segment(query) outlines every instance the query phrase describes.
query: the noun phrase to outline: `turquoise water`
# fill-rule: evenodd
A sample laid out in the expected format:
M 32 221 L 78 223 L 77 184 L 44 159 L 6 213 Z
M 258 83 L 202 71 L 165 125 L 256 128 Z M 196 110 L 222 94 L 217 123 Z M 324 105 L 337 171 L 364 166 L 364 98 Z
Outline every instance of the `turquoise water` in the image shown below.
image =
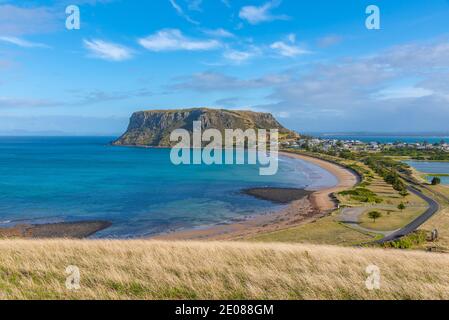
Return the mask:
M 443 174 L 449 174 L 449 162 L 435 162 L 413 161 L 407 161 L 408 164 L 413 167 L 419 171 L 424 173 Z M 449 177 L 440 177 L 442 184 L 446 184 L 449 185 Z M 431 179 L 433 178 L 429 178 L 429 182 Z
M 300 160 L 281 158 L 279 173 L 274 176 L 259 176 L 259 167 L 250 165 L 214 166 L 175 166 L 170 163 L 169 150 L 115 147 L 108 145 L 115 137 L 14 137 L 0 137 L 0 226 L 9 226 L 19 223 L 40 223 L 102 219 L 113 222 L 112 227 L 97 234 L 96 237 L 124 238 L 145 236 L 185 228 L 212 225 L 242 218 L 259 213 L 279 209 L 280 206 L 244 195 L 240 191 L 245 188 L 270 186 L 285 187 L 304 187 L 313 188 L 335 185 L 337 181 L 331 174 L 316 166 Z

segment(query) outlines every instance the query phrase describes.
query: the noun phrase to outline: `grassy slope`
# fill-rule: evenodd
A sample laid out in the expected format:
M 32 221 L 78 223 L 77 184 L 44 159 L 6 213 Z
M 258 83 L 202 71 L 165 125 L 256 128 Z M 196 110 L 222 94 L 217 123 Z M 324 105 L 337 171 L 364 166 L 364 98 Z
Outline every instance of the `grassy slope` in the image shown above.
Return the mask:
M 360 218 L 360 226 L 373 230 L 388 231 L 399 229 L 403 227 L 415 219 L 423 213 L 427 208 L 423 206 L 421 207 L 416 207 L 410 208 L 401 213 L 398 209 L 391 212 L 384 210 L 375 209 L 381 213 L 382 213 L 382 217 L 374 222 L 369 216 L 369 212 L 372 210 L 367 210 Z
M 434 245 L 444 252 L 449 252 L 449 202 L 445 199 L 449 199 L 449 186 L 445 185 L 440 185 L 436 186 L 429 186 L 430 189 L 436 192 L 445 196 L 445 198 L 437 197 L 441 206 L 441 210 L 425 224 L 423 225 L 421 229 L 430 230 L 437 229 L 439 232 L 439 239 Z
M 346 246 L 369 242 L 373 240 L 374 236 L 367 235 L 348 227 L 343 224 L 339 223 L 336 215 L 332 215 L 321 219 L 315 222 L 270 233 L 260 234 L 248 240 L 260 242 L 271 242 L 306 243 L 321 244 L 342 245 Z
M 419 252 L 346 248 L 325 246 L 276 244 L 220 243 L 176 243 L 141 241 L 45 241 L 5 240 L 0 242 L 0 291 L 3 298 L 50 299 L 119 299 L 242 299 L 430 299 L 449 298 L 449 256 Z M 65 289 L 65 270 L 68 265 L 77 265 L 81 272 L 81 289 L 75 292 Z M 366 267 L 372 264 L 377 265 L 381 271 L 381 289 L 377 291 L 366 290 Z
M 366 212 L 361 218 L 361 226 L 376 231 L 390 231 L 398 229 L 408 224 L 425 211 L 426 207 L 426 203 L 420 198 L 413 194 L 411 194 L 404 198 L 379 176 L 363 163 L 351 160 L 344 160 L 332 157 L 327 157 L 331 160 L 338 161 L 349 167 L 358 168 L 358 172 L 363 172 L 364 180 L 363 187 L 373 192 L 384 201 L 380 204 L 376 204 L 364 203 L 354 199 L 350 196 L 337 195 L 342 206 L 353 207 L 362 207 L 366 208 Z M 279 242 L 292 242 L 320 244 L 345 245 L 351 245 L 369 242 L 379 237 L 373 233 L 368 234 L 352 228 L 339 222 L 339 210 L 330 216 L 313 223 L 261 235 L 248 239 L 252 241 Z M 384 215 L 374 223 L 366 217 L 368 212 L 374 210 L 379 211 Z M 397 207 L 401 202 L 405 203 L 407 207 L 402 213 Z
M 434 243 L 427 244 L 424 248 L 429 247 L 437 247 L 440 251 L 449 252 L 449 186 L 445 185 L 441 185 L 433 186 L 429 184 L 428 187 L 433 193 L 428 192 L 430 191 L 424 190 L 427 195 L 433 197 L 440 203 L 441 209 L 439 212 L 423 225 L 420 229 L 429 231 L 435 229 L 439 230 L 439 240 Z M 424 183 L 428 183 L 423 174 L 415 169 L 412 169 L 412 174 L 415 179 Z

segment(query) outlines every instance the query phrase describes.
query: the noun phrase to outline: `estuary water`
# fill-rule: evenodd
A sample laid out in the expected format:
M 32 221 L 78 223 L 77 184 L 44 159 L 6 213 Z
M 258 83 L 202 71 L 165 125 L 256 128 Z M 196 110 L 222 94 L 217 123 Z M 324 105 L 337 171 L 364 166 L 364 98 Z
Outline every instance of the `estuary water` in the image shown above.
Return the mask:
M 449 185 L 449 166 L 449 162 L 438 162 L 416 161 L 407 161 L 406 163 L 413 167 L 417 170 L 424 173 L 439 175 L 444 175 L 442 176 L 440 177 L 442 184 L 446 184 Z M 431 181 L 432 180 L 432 176 L 430 174 L 427 180 Z

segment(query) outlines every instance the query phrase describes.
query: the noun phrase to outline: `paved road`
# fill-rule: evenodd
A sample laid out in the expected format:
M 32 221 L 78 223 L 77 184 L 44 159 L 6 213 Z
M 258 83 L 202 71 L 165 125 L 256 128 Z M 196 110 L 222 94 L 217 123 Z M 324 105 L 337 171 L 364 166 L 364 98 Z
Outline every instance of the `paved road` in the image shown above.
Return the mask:
M 412 187 L 408 187 L 408 191 L 415 194 L 427 202 L 429 206 L 425 213 L 424 213 L 408 225 L 396 232 L 376 242 L 381 244 L 387 242 L 396 240 L 409 234 L 413 232 L 419 228 L 423 224 L 431 218 L 434 214 L 438 212 L 439 208 L 439 204 L 436 201 L 425 195 L 418 190 Z
M 344 208 L 341 212 L 339 221 L 361 231 L 366 232 L 378 234 L 381 234 L 386 237 L 395 232 L 399 230 L 389 231 L 381 231 L 369 229 L 364 227 L 360 226 L 360 220 L 359 222 L 360 216 L 368 209 L 365 207 L 356 207 L 352 208 Z

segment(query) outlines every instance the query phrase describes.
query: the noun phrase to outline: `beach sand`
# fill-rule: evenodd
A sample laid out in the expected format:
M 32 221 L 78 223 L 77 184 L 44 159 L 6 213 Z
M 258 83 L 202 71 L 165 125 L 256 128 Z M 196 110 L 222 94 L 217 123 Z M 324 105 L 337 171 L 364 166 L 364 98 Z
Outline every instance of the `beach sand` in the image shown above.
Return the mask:
M 152 237 L 152 239 L 163 240 L 234 240 L 241 239 L 263 233 L 276 231 L 315 221 L 325 216 L 336 209 L 337 203 L 333 198 L 333 194 L 354 187 L 359 181 L 357 174 L 348 169 L 336 164 L 316 158 L 308 156 L 284 152 L 280 152 L 280 155 L 292 158 L 304 160 L 314 164 L 331 173 L 337 178 L 338 182 L 336 186 L 314 191 L 311 195 L 306 195 L 301 199 L 292 201 L 286 208 L 277 212 L 256 216 L 250 219 L 243 221 L 224 225 L 220 225 L 202 229 L 196 229 L 176 232 Z M 255 196 L 259 196 L 271 191 L 273 198 L 286 198 L 276 193 L 284 191 L 288 193 L 292 193 L 292 189 L 286 189 L 266 188 L 261 194 L 260 189 L 255 192 L 250 192 Z
M 311 195 L 311 200 L 320 211 L 327 211 L 335 209 L 336 204 L 332 197 L 333 194 L 340 192 L 353 187 L 359 183 L 360 179 L 358 175 L 352 171 L 337 164 L 320 159 L 309 156 L 303 155 L 284 152 L 279 152 L 284 156 L 304 160 L 314 164 L 329 172 L 337 178 L 338 184 L 334 187 L 318 190 Z

